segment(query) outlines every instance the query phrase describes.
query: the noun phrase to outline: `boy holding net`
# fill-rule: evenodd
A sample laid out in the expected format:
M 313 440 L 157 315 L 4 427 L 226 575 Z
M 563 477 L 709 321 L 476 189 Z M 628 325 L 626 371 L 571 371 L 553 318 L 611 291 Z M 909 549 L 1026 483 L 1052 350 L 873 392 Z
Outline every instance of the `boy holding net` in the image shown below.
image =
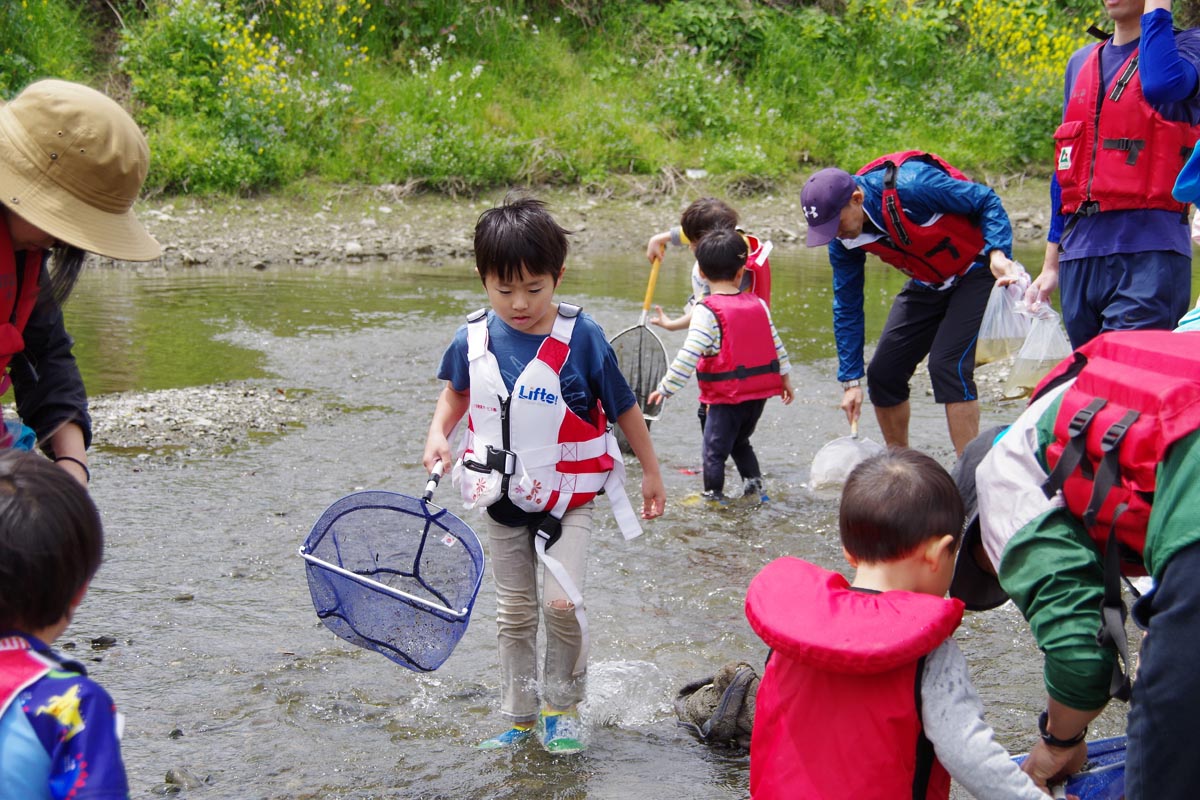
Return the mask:
M 774 326 L 764 300 L 740 289 L 747 259 L 747 244 L 737 231 L 727 227 L 707 233 L 695 246 L 698 267 L 712 291 L 693 308 L 687 338 L 656 390 L 648 397 L 648 404 L 657 404 L 681 390 L 694 370 L 700 385 L 700 403 L 707 408 L 702 443 L 704 498 L 724 504 L 725 462 L 731 455 L 744 483 L 743 494 L 766 500 L 759 463 L 749 440 L 762 414 L 768 397 L 781 396 L 786 405 L 793 400 L 788 355 Z
M 530 738 L 536 725 L 541 744 L 552 753 L 577 752 L 585 747 L 576 705 L 584 698 L 588 633 L 582 595 L 595 494 L 604 490 L 626 539 L 642 532 L 623 486 L 624 464 L 607 419 L 616 420 L 642 467 L 642 519 L 662 515 L 666 496 L 655 453 L 641 412 L 600 326 L 577 307 L 553 299 L 565 269 L 568 232 L 559 226 L 538 199 L 510 199 L 480 216 L 474 232 L 476 267 L 492 307 L 470 314 L 444 355 L 438 377 L 447 381 L 436 406 L 423 457 L 425 467 L 454 463 L 454 478 L 468 506 L 487 510 L 489 551 L 497 593 L 497 619 L 501 677 L 501 712 L 512 727 L 480 744 L 483 749 L 504 748 Z M 536 657 L 538 561 L 545 567 L 543 609 L 546 626 L 546 647 L 540 706 Z M 455 464 L 448 437 L 465 414 L 469 424 L 462 456 Z
M 85 667 L 54 652 L 49 646 L 65 631 L 101 561 L 103 544 L 100 518 L 86 490 L 72 476 L 39 455 L 10 451 L 0 454 L 0 796 L 17 798 L 128 797 L 128 786 L 119 746 L 119 719 L 109 693 L 86 676 Z

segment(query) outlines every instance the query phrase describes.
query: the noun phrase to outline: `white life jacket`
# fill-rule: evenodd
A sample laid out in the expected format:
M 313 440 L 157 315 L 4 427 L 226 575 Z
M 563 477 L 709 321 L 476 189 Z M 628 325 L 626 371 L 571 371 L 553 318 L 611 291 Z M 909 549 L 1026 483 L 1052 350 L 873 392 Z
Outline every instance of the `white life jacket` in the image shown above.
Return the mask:
M 531 513 L 545 512 L 559 521 L 569 509 L 583 506 L 604 489 L 625 539 L 632 539 L 643 532 L 624 488 L 624 463 L 615 437 L 609 429 L 600 401 L 596 401 L 587 420 L 569 409 L 562 396 L 560 371 L 570 354 L 570 339 L 581 308 L 561 302 L 552 330 L 516 380 L 511 395 L 504 382 L 495 355 L 489 350 L 486 308 L 468 316 L 467 338 L 470 379 L 469 425 L 462 455 L 454 467 L 453 478 L 468 508 L 487 507 L 506 494 L 516 507 Z

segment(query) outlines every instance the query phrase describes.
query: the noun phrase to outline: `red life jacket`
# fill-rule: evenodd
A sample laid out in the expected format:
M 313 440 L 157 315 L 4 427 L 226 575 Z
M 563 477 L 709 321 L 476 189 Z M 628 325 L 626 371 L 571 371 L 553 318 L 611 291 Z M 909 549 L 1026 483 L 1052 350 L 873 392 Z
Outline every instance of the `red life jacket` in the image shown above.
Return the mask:
M 919 150 L 905 150 L 877 158 L 858 171 L 860 176 L 883 167 L 883 226 L 888 232 L 886 239 L 878 239 L 863 246 L 864 251 L 874 254 L 909 277 L 925 283 L 940 283 L 968 271 L 984 248 L 983 229 L 969 218 L 951 212 L 933 217 L 923 225 L 913 224 L 905 215 L 896 186 L 896 176 L 902 164 L 915 158 L 938 168 L 955 180 L 966 181 L 972 180 L 940 156 Z
M 1062 192 L 1061 213 L 1095 213 L 1101 211 L 1150 208 L 1186 212 L 1188 205 L 1175 201 L 1171 194 L 1175 180 L 1200 135 L 1200 126 L 1166 119 L 1145 100 L 1138 68 L 1139 51 L 1135 49 L 1123 65 L 1109 90 L 1102 85 L 1101 59 L 1107 41 L 1096 45 L 1085 61 L 1066 104 L 1063 121 L 1054 134 L 1057 175 Z
M 910 277 L 926 283 L 937 284 L 963 273 L 973 264 L 985 246 L 982 228 L 965 216 L 950 213 L 936 216 L 924 225 L 913 224 L 904 214 L 895 180 L 900 166 L 908 160 L 917 159 L 939 168 L 956 180 L 970 181 L 966 175 L 935 154 L 917 150 L 909 150 L 882 156 L 861 168 L 856 174 L 863 175 L 881 167 L 886 170 L 883 178 L 882 212 L 884 226 L 888 236 L 862 246 L 863 250 L 873 254 Z
M 56 663 L 31 649 L 28 641 L 22 636 L 0 637 L 0 717 L 2 717 L 9 706 L 22 691 L 37 681 L 55 667 Z
M 745 270 L 746 275 L 749 279 L 749 285 L 744 285 L 748 282 L 743 278 L 742 290 L 748 290 L 762 299 L 769 307 L 771 302 L 771 273 L 769 255 L 773 244 L 769 241 L 763 243 L 755 236 L 742 232 L 743 237 L 747 244 L 748 254 Z
M 42 260 L 42 250 L 26 250 L 23 269 L 17 270 L 16 256 L 7 226 L 0 223 L 0 371 L 4 371 L 13 356 L 24 351 L 25 345 L 22 333 L 37 301 Z M 6 373 L 0 380 L 0 394 L 7 391 L 10 381 Z
M 869 593 L 852 590 L 844 577 L 793 557 L 773 560 L 749 583 L 745 610 L 751 626 L 772 651 L 764 670 L 757 696 L 751 746 L 750 792 L 753 800 L 876 798 L 949 798 L 950 779 L 923 735 L 918 695 L 923 659 L 947 639 L 962 621 L 962 601 L 903 591 Z
M 782 391 L 780 367 L 771 332 L 770 318 L 760 298 L 753 294 L 742 292 L 735 295 L 713 294 L 701 301 L 715 316 L 721 331 L 721 346 L 716 356 L 705 356 L 699 359 L 696 372 L 702 403 L 730 404 L 776 396 Z
M 1115 534 L 1123 557 L 1121 571 L 1126 574 L 1145 574 L 1141 561 L 1156 483 L 1156 470 L 1172 444 L 1200 427 L 1200 332 L 1139 331 L 1109 331 L 1088 342 L 1049 373 L 1034 392 L 1035 397 L 1073 377 L 1075 381 L 1063 394 L 1054 427 L 1055 441 L 1048 446 L 1046 456 L 1050 474 L 1042 488 L 1050 498 L 1060 489 L 1068 509 L 1087 526 L 1089 534 L 1104 553 L 1111 532 Z

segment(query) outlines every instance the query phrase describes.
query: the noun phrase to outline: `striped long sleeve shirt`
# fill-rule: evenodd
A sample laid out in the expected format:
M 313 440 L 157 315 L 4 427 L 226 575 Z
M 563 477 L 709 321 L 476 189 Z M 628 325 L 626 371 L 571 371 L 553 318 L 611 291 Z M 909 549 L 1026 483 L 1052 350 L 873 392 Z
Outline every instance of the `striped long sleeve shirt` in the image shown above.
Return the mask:
M 658 386 L 658 391 L 668 398 L 682 389 L 695 370 L 701 357 L 717 355 L 721 347 L 722 339 L 720 327 L 714 314 L 701 302 L 694 306 L 686 339 Z M 780 375 L 790 373 L 790 364 L 786 350 L 772 321 L 771 333 L 780 368 Z

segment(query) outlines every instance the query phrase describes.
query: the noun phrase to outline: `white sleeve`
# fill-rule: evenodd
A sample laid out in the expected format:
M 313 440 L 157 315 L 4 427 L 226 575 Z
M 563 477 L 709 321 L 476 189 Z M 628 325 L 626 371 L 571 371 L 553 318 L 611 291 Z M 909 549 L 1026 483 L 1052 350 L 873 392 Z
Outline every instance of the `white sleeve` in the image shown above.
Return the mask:
M 1048 800 L 1046 796 L 1011 759 L 1009 754 L 994 738 L 994 732 L 984 719 L 982 701 L 972 684 L 965 659 L 954 640 L 948 639 L 927 657 L 921 683 L 922 718 L 925 734 L 932 744 L 939 760 L 953 778 L 978 800 Z

